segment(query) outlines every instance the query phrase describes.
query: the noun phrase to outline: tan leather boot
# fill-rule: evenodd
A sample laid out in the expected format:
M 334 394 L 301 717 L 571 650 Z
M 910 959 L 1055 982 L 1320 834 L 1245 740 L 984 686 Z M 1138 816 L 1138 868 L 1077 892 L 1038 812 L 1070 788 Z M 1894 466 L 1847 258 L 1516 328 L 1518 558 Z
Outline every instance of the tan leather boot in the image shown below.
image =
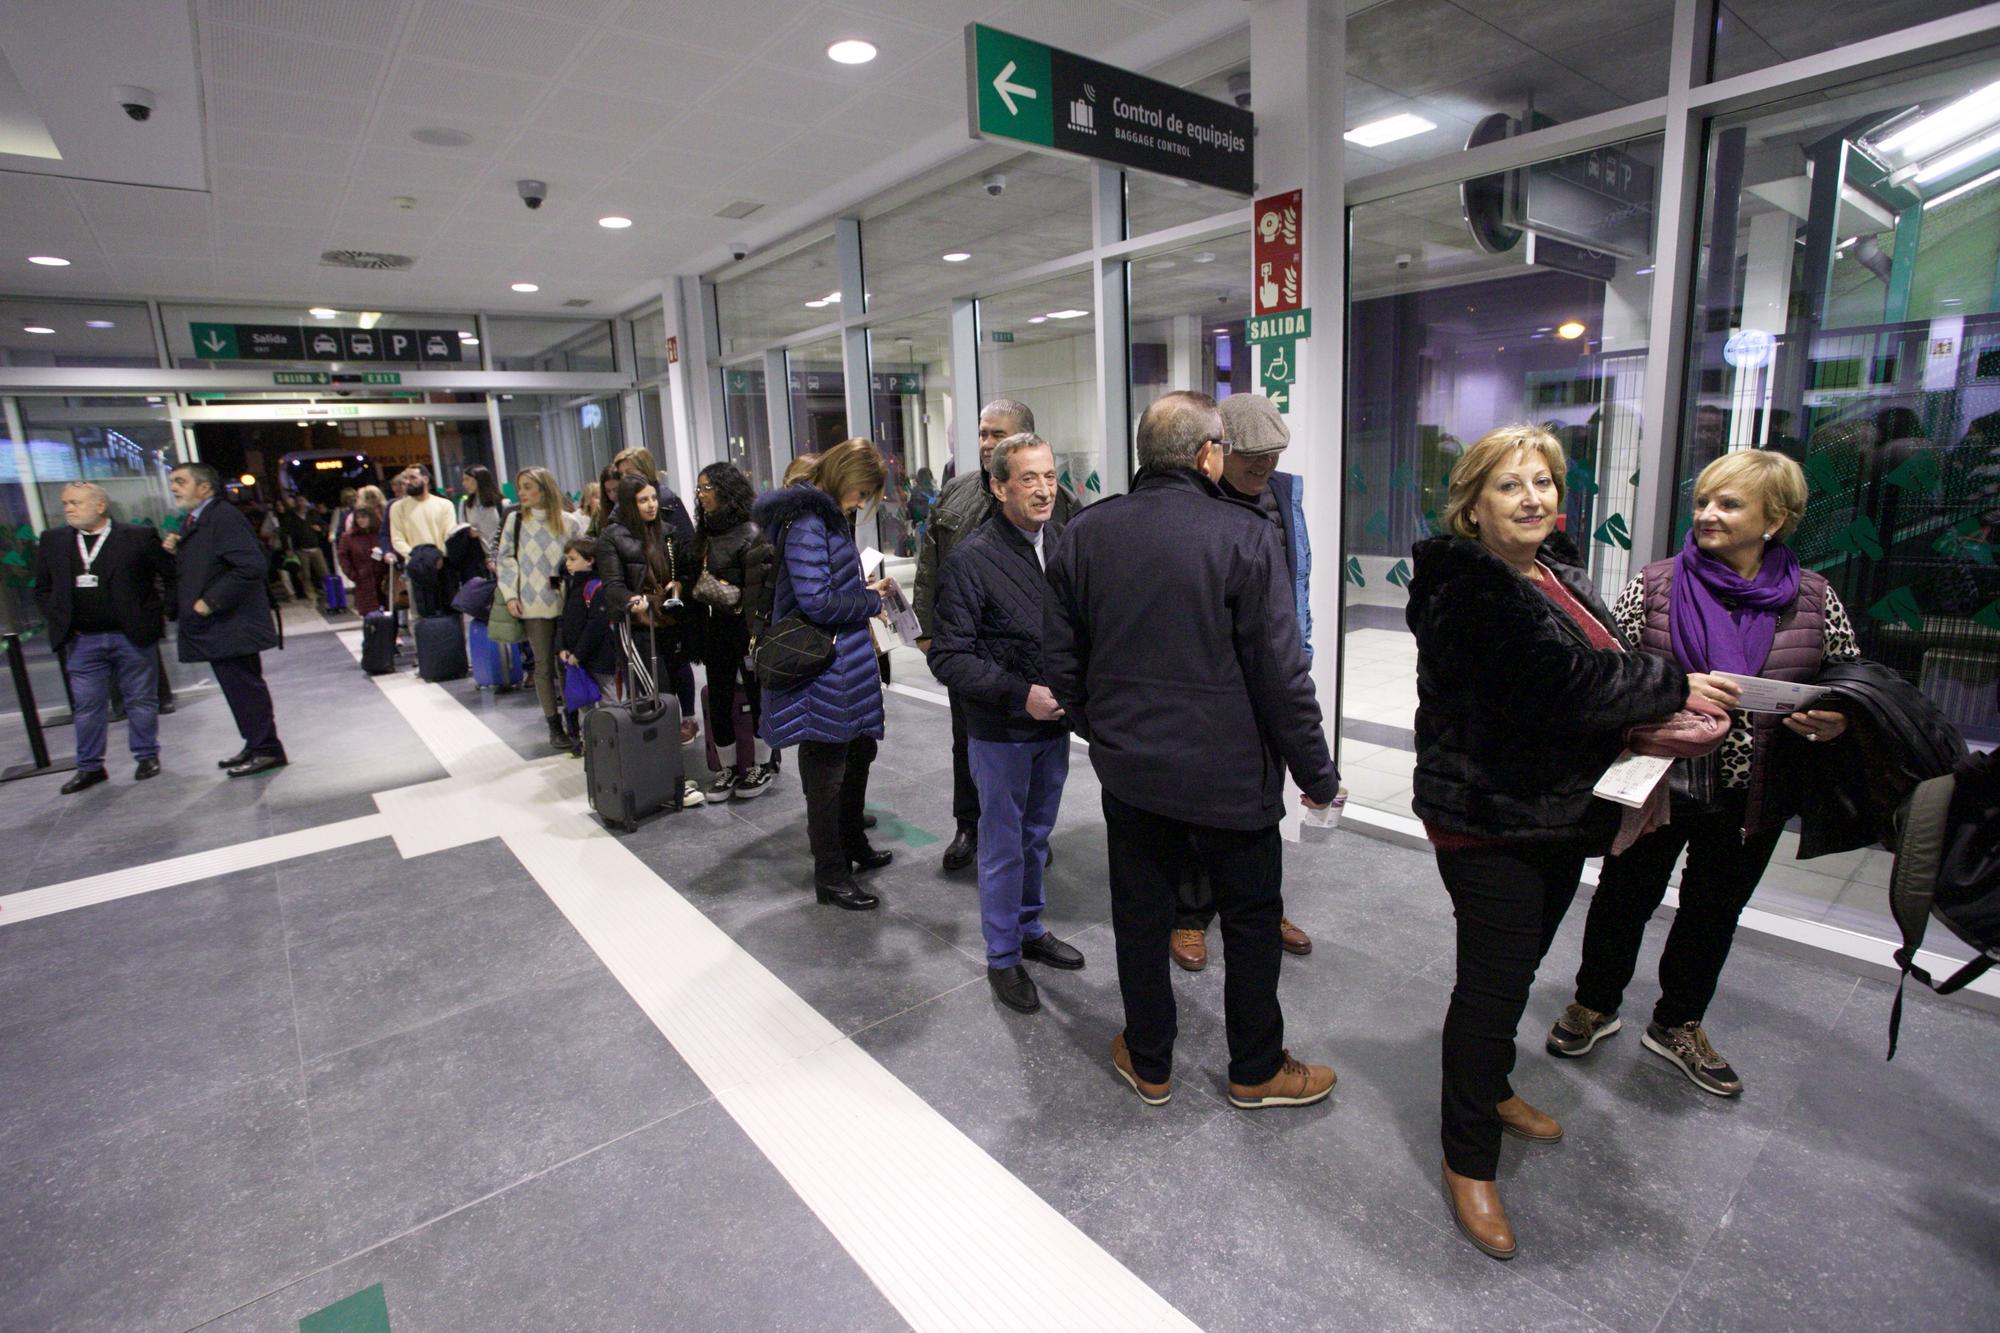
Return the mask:
M 1562 1126 L 1552 1117 L 1532 1106 L 1516 1095 L 1499 1104 L 1495 1109 L 1505 1131 L 1532 1143 L 1552 1144 L 1561 1141 L 1563 1134 Z
M 1441 1182 L 1457 1226 L 1469 1241 L 1489 1256 L 1502 1260 L 1512 1260 L 1517 1250 L 1515 1237 L 1499 1197 L 1496 1182 L 1473 1180 L 1459 1175 L 1441 1162 Z

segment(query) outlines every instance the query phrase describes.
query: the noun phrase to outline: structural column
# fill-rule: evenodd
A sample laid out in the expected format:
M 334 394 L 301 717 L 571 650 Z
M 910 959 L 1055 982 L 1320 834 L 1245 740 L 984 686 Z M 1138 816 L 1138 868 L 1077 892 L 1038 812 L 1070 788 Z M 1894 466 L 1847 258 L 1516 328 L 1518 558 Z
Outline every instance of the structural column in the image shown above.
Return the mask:
M 1251 11 L 1251 84 L 1257 133 L 1255 153 L 1258 197 L 1300 189 L 1303 238 L 1303 304 L 1312 311 L 1312 335 L 1295 347 L 1296 379 L 1287 420 L 1292 442 L 1280 466 L 1303 479 L 1305 516 L 1314 551 L 1311 591 L 1315 681 L 1330 740 L 1338 717 L 1342 576 L 1345 553 L 1342 520 L 1346 242 L 1344 183 L 1344 131 L 1345 7 L 1341 0 L 1256 0 Z

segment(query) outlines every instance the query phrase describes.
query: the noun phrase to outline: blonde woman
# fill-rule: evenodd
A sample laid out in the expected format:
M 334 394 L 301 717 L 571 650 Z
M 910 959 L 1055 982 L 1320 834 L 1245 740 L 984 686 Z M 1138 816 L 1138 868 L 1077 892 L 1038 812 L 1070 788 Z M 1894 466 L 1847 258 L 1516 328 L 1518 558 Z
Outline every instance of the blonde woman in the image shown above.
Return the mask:
M 567 511 L 565 499 L 553 476 L 544 468 L 528 467 L 514 477 L 518 507 L 508 515 L 499 533 L 496 596 L 503 599 L 508 611 L 521 622 L 534 655 L 534 683 L 548 727 L 551 746 L 566 753 L 570 747 L 561 708 L 561 693 L 557 678 L 556 632 L 564 604 L 564 547 L 571 538 L 585 535 L 582 516 Z
M 1842 713 L 1816 709 L 1783 716 L 1732 711 L 1732 729 L 1715 755 L 1690 762 L 1694 779 L 1679 784 L 1670 822 L 1604 863 L 1588 917 L 1574 999 L 1546 1038 L 1550 1054 L 1578 1059 L 1621 1028 L 1618 1007 L 1633 976 L 1645 926 L 1662 902 L 1669 877 L 1684 848 L 1687 854 L 1676 912 L 1659 965 L 1660 994 L 1641 1040 L 1644 1048 L 1675 1066 L 1699 1089 L 1724 1098 L 1741 1094 L 1742 1078 L 1712 1045 L 1702 1025 L 1741 914 L 1771 857 L 1784 824 L 1796 810 L 1799 783 L 1814 747 L 1839 741 L 1847 727 Z M 1709 700 L 1733 711 L 1739 691 L 1717 671 L 1809 683 L 1827 661 L 1852 660 L 1860 655 L 1848 614 L 1823 576 L 1803 569 L 1787 543 L 1805 513 L 1808 484 L 1798 463 L 1776 451 L 1746 450 L 1727 454 L 1704 468 L 1695 482 L 1693 526 L 1679 555 L 1647 566 L 1626 587 L 1611 612 L 1623 633 L 1647 652 L 1679 663 Z

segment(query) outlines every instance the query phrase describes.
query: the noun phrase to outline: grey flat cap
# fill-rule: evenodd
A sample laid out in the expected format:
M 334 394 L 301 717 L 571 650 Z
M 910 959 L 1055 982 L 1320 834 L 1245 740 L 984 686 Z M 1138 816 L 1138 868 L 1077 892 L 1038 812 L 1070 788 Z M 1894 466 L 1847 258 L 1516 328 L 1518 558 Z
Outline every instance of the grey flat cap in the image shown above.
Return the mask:
M 1225 429 L 1235 453 L 1242 455 L 1261 455 L 1278 453 L 1288 447 L 1290 437 L 1287 425 L 1269 398 L 1261 394 L 1241 393 L 1224 398 L 1219 405 Z

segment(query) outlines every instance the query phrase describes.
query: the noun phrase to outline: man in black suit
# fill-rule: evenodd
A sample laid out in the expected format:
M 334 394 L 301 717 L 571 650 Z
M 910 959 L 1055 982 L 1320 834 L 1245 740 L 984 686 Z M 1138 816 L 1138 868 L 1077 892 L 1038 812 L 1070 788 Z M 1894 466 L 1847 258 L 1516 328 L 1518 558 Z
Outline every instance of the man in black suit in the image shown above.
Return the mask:
M 243 739 L 243 751 L 219 763 L 231 777 L 251 776 L 283 767 L 288 761 L 277 733 L 270 693 L 264 680 L 260 653 L 281 643 L 267 588 L 268 557 L 246 518 L 220 495 L 220 477 L 209 464 L 183 463 L 170 472 L 169 488 L 176 505 L 188 515 L 180 532 L 166 537 L 165 548 L 177 557 L 176 584 L 180 661 L 210 663 Z
M 77 747 L 76 773 L 60 790 L 69 795 L 108 780 L 105 759 L 113 675 L 126 702 L 129 750 L 136 761 L 135 781 L 159 774 L 157 644 L 164 632 L 161 584 L 170 569 L 157 532 L 148 526 L 112 522 L 107 493 L 99 485 L 78 481 L 65 486 L 61 498 L 66 523 L 41 535 L 35 566 L 34 595 L 48 626 L 52 646 L 63 656 L 73 697 Z

